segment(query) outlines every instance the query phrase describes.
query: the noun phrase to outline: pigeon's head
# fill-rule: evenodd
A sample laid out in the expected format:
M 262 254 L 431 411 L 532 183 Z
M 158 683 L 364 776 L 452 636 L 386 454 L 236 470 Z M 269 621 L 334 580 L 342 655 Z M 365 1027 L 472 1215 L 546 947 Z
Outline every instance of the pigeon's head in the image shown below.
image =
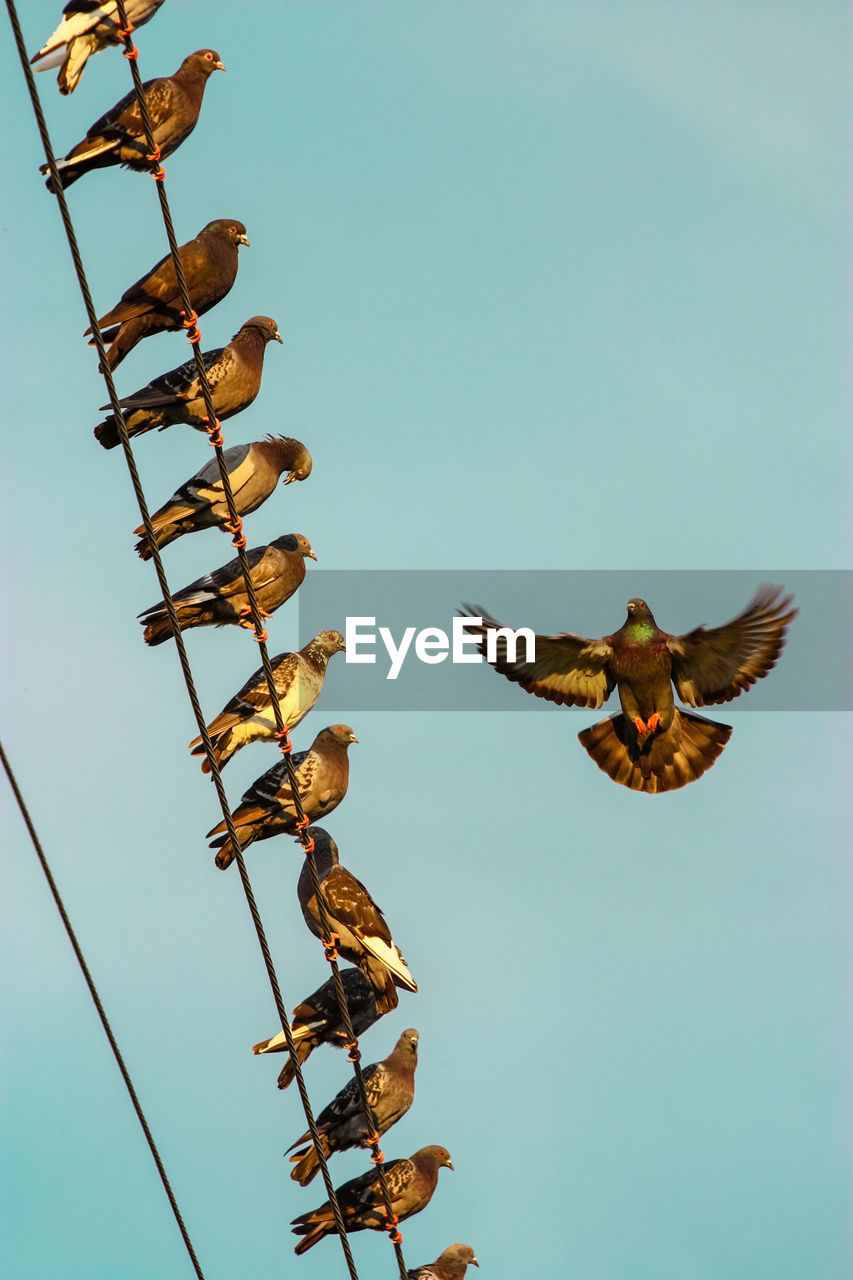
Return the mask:
M 339 631 L 333 630 L 327 630 L 319 633 L 311 643 L 311 647 L 319 649 L 327 658 L 338 652 L 345 651 L 345 644 L 343 635 Z
M 404 1057 L 411 1057 L 416 1064 L 419 1038 L 419 1034 L 416 1029 L 410 1028 L 403 1032 L 399 1038 L 394 1050 Z
M 234 244 L 242 244 L 249 248 L 250 243 L 247 237 L 245 225 L 234 219 L 220 219 L 208 223 L 200 234 L 199 238 L 212 235 L 225 237 Z
M 343 724 L 335 724 L 323 729 L 317 736 L 314 743 L 323 742 L 347 749 L 349 745 L 359 741 L 350 726 Z
M 317 562 L 317 557 L 312 548 L 310 541 L 302 535 L 294 534 L 292 536 L 295 542 L 295 550 L 299 552 L 303 557 L 312 559 Z
M 431 1145 L 420 1149 L 412 1158 L 414 1160 L 421 1159 L 426 1163 L 434 1165 L 439 1168 L 446 1167 L 454 1172 L 454 1167 L 451 1161 L 449 1153 L 445 1147 L 435 1145 Z
M 464 1266 L 472 1265 L 479 1268 L 479 1264 L 471 1247 L 460 1243 L 449 1246 L 442 1252 L 439 1262 L 445 1266 L 453 1264 Z
M 651 621 L 654 622 L 653 616 L 646 602 L 640 598 L 633 598 L 627 602 L 627 622 Z
M 250 332 L 259 336 L 265 344 L 273 340 L 283 344 L 283 340 L 280 334 L 275 320 L 267 316 L 259 315 L 248 319 L 241 327 L 240 333 Z
M 318 826 L 310 826 L 305 833 L 315 842 L 313 852 L 319 864 L 323 862 L 329 862 L 336 865 L 339 861 L 339 855 L 336 843 L 326 830 Z
M 191 54 L 183 61 L 180 70 L 185 71 L 189 70 L 207 77 L 215 70 L 226 71 L 225 67 L 216 51 L 209 49 L 201 49 Z

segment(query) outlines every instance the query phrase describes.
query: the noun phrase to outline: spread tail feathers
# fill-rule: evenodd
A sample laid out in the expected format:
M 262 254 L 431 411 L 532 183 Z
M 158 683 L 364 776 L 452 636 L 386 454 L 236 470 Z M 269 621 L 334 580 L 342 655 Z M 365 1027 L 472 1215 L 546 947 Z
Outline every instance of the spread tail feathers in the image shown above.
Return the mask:
M 732 728 L 685 711 L 676 710 L 672 724 L 667 731 L 658 730 L 644 742 L 640 743 L 635 729 L 622 713 L 609 717 L 579 734 L 579 740 L 597 765 L 615 781 L 634 790 L 655 793 L 677 789 L 697 779 L 712 765 L 724 748 L 732 732 Z

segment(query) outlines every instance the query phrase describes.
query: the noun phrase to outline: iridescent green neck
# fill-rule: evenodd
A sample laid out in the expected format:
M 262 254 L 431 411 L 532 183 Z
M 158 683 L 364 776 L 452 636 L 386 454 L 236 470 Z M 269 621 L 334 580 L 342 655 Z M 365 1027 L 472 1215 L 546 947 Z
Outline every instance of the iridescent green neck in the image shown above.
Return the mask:
M 644 619 L 626 622 L 625 630 L 626 634 L 632 641 L 639 642 L 649 640 L 654 637 L 656 629 L 652 621 Z

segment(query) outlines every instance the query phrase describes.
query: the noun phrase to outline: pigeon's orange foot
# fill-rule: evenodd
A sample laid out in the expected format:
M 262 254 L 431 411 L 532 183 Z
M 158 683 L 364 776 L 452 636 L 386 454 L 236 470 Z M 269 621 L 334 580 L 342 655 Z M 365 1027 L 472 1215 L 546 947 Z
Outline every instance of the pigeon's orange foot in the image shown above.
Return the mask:
M 239 611 L 239 616 L 240 620 L 238 625 L 250 630 L 254 630 L 254 624 L 252 610 L 250 605 L 246 604 Z M 258 606 L 258 611 L 259 619 L 264 620 L 269 619 L 272 615 Z
M 658 727 L 660 723 L 660 717 L 659 713 L 655 712 L 649 718 L 646 725 L 647 731 L 650 734 L 654 732 Z
M 641 717 L 635 717 L 633 722 L 636 730 L 639 737 L 645 737 L 648 731 L 647 727 Z

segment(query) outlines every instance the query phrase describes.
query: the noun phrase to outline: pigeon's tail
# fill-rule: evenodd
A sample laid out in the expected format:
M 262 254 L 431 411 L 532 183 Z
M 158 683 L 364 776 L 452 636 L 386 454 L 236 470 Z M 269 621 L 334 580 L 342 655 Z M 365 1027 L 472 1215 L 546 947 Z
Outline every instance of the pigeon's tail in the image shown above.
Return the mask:
M 296 1165 L 291 1172 L 291 1178 L 302 1186 L 308 1185 L 316 1175 L 319 1169 L 319 1158 L 315 1148 L 310 1141 L 310 1134 L 306 1134 L 295 1143 L 288 1150 L 303 1143 L 308 1143 L 289 1157 L 290 1161 Z M 324 1156 L 328 1159 L 331 1154 L 331 1149 L 328 1137 L 325 1133 L 319 1132 L 319 1140 Z
M 56 160 L 60 189 L 65 190 L 80 178 L 88 169 L 83 167 L 68 165 L 63 160 Z M 42 164 L 39 171 L 46 176 L 45 186 L 48 191 L 52 193 L 56 191 L 55 185 L 47 164 Z
M 236 852 L 230 836 L 227 833 L 226 825 L 224 821 L 207 833 L 209 837 L 217 837 L 210 841 L 210 848 L 218 848 L 215 860 L 218 869 L 227 869 L 231 864 L 236 856 Z M 244 850 L 255 840 L 257 828 L 249 824 L 240 827 L 239 820 L 233 819 L 236 833 L 239 841 L 239 849 Z
M 234 740 L 234 735 L 230 729 L 224 731 L 220 734 L 212 734 L 208 725 L 208 731 L 216 762 L 221 771 L 242 743 Z M 200 735 L 190 743 L 188 748 L 193 756 L 202 756 L 201 771 L 206 774 L 211 773 L 211 765 Z
M 635 790 L 653 793 L 675 790 L 697 779 L 712 765 L 724 748 L 732 732 L 732 728 L 684 711 L 675 710 L 672 724 L 667 731 L 659 729 L 643 741 L 639 739 L 635 728 L 622 713 L 611 716 L 579 734 L 579 740 L 597 765 L 616 782 Z
M 293 1230 L 295 1234 L 305 1236 L 294 1249 L 297 1256 L 305 1253 L 325 1236 L 335 1231 L 335 1224 L 330 1205 L 326 1202 L 318 1208 L 293 1220 Z
M 164 607 L 160 612 L 147 615 L 144 620 L 145 625 L 143 635 L 145 643 L 150 646 L 157 646 L 172 637 L 172 631 L 168 615 Z
M 128 436 L 132 438 L 159 427 L 162 421 L 162 415 L 140 412 L 135 412 L 125 409 L 125 425 Z M 121 443 L 117 423 L 114 415 L 110 414 L 106 419 L 94 428 L 94 435 L 104 449 L 111 449 L 116 447 Z M 176 532 L 173 537 L 179 536 Z
M 274 1036 L 253 1046 L 251 1051 L 257 1055 L 272 1052 L 287 1052 L 286 1038 L 282 1030 Z M 291 1034 L 297 1048 L 301 1048 L 304 1042 L 313 1036 L 313 1030 L 306 1026 L 299 1026 L 292 1022 L 291 1027 Z M 300 1062 L 304 1060 L 306 1055 L 300 1057 Z
M 277 1079 L 277 1087 L 281 1090 L 288 1088 L 295 1078 L 295 1068 L 292 1059 L 288 1058 Z M 298 1050 L 297 1054 L 301 1066 L 316 1046 L 316 1040 L 305 1040 L 297 1046 Z
M 375 1001 L 377 1013 L 381 1016 L 397 1007 L 399 999 L 393 973 L 380 961 L 376 961 L 369 955 L 362 958 L 359 966 L 370 982 L 375 994 Z
M 74 91 L 82 75 L 89 56 L 98 51 L 98 37 L 93 34 L 83 34 L 72 39 L 66 46 L 66 56 L 58 78 L 58 86 L 61 94 L 68 95 Z

